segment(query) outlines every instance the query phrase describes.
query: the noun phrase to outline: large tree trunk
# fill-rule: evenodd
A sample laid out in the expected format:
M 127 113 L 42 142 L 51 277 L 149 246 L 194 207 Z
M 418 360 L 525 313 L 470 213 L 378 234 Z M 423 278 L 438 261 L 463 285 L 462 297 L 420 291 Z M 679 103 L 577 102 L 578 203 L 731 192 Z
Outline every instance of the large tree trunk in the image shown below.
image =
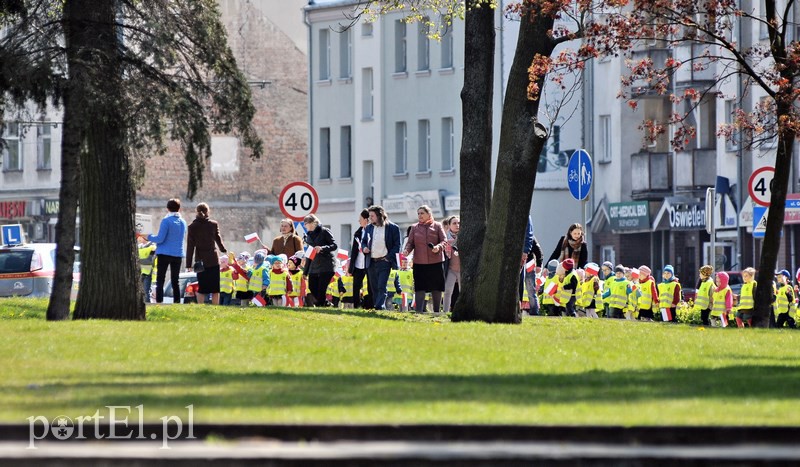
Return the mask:
M 482 241 L 485 234 L 491 196 L 492 117 L 495 42 L 494 9 L 488 7 L 488 1 L 479 6 L 468 9 L 465 20 L 465 58 L 464 85 L 461 93 L 463 126 L 460 156 L 460 183 L 461 203 L 460 210 L 462 225 L 459 235 L 459 252 L 462 263 L 461 284 L 460 293 L 453 314 L 453 321 L 462 321 L 476 319 L 475 302 Z
M 128 320 L 145 320 L 145 310 L 134 237 L 135 196 L 132 181 L 130 159 L 125 147 L 126 131 L 122 114 L 119 109 L 124 103 L 121 67 L 118 51 L 119 35 L 114 25 L 117 2 L 102 0 L 70 0 L 67 21 L 74 21 L 85 29 L 84 33 L 74 36 L 75 42 L 66 46 L 87 52 L 90 58 L 77 66 L 92 67 L 86 72 L 90 79 L 85 84 L 93 91 L 87 102 L 82 103 L 88 125 L 85 134 L 85 150 L 81 152 L 82 187 L 81 192 L 81 257 L 82 265 L 81 288 L 75 308 L 74 319 L 98 318 Z
M 76 239 L 76 222 L 78 202 L 80 190 L 80 163 L 79 154 L 81 149 L 82 131 L 79 118 L 76 118 L 76 109 L 81 105 L 78 89 L 68 88 L 65 93 L 64 100 L 63 132 L 61 162 L 61 183 L 59 195 L 59 210 L 56 228 L 56 262 L 55 275 L 46 317 L 50 321 L 68 319 L 70 308 L 70 295 L 73 283 L 73 267 L 75 256 L 74 248 Z M 72 80 L 72 85 L 78 80 Z
M 540 99 L 532 100 L 528 98 L 529 79 L 528 70 L 537 54 L 548 58 L 554 49 L 554 44 L 547 33 L 553 26 L 553 19 L 534 13 L 522 14 L 519 35 L 504 102 L 496 178 L 491 203 L 491 208 L 480 260 L 479 278 L 474 290 L 477 316 L 484 321 L 500 323 L 521 323 L 518 287 L 521 268 L 520 263 L 540 152 L 546 141 L 546 130 L 537 120 Z M 536 83 L 543 89 L 543 78 Z M 528 14 L 535 15 L 529 19 Z
M 785 203 L 791 169 L 791 162 L 796 132 L 787 127 L 781 126 L 778 131 L 778 142 L 773 183 L 771 185 L 771 196 L 766 228 L 757 275 L 757 283 L 753 321 L 753 327 L 769 327 L 770 305 L 773 291 L 771 285 L 773 281 L 780 245 L 780 239 L 784 221 Z M 791 101 L 778 98 L 776 102 L 777 114 L 777 121 L 781 121 L 784 116 L 788 117 L 791 113 Z

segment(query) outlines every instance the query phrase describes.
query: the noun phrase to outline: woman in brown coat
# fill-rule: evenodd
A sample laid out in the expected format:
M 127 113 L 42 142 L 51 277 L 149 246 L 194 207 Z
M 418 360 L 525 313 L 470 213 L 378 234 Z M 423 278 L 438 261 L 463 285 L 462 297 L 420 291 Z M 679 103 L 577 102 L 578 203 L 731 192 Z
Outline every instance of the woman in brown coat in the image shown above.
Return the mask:
M 303 250 L 303 239 L 296 234 L 293 222 L 289 219 L 284 219 L 280 221 L 280 231 L 281 235 L 277 236 L 273 241 L 269 252 L 273 255 L 285 254 L 287 257 L 291 257 L 296 253 Z
M 196 208 L 196 218 L 188 227 L 186 260 L 187 270 L 191 271 L 194 265 L 193 260 L 203 262 L 203 271 L 197 272 L 198 284 L 198 296 L 212 295 L 212 304 L 219 305 L 220 278 L 219 254 L 216 249 L 216 245 L 221 253 L 227 253 L 219 232 L 219 226 L 217 222 L 209 219 L 209 206 L 205 203 L 199 203 Z
M 417 209 L 419 223 L 411 226 L 404 253 L 407 256 L 413 252 L 413 274 L 415 291 L 416 311 L 422 313 L 425 309 L 425 300 L 426 292 L 431 292 L 433 303 L 434 313 L 439 313 L 442 300 L 442 294 L 445 289 L 444 260 L 444 251 L 447 243 L 445 233 L 442 224 L 433 220 L 431 208 L 424 204 Z

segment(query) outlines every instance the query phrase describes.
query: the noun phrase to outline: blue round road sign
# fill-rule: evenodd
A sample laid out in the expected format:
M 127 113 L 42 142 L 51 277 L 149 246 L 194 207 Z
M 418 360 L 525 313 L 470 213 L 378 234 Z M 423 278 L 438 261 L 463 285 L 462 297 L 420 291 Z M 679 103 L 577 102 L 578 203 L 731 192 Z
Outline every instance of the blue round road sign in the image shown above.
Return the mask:
M 579 149 L 574 152 L 570 158 L 567 169 L 567 183 L 571 194 L 577 200 L 582 200 L 587 197 L 592 184 L 593 172 L 592 160 L 588 153 L 583 149 Z

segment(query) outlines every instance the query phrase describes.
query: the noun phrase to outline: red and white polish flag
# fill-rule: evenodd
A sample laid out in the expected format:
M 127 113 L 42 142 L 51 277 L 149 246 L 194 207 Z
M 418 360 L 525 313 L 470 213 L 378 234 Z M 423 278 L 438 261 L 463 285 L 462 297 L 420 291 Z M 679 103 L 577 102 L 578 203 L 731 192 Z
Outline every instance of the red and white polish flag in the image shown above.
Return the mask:
M 337 258 L 343 261 L 349 259 L 349 253 L 347 250 L 343 249 L 338 249 L 337 254 Z
M 555 296 L 556 293 L 558 288 L 558 284 L 554 282 L 552 282 L 545 288 L 544 292 L 547 294 L 551 296 Z
M 595 263 L 587 263 L 584 269 L 586 273 L 593 276 L 597 276 L 599 273 L 600 267 Z
M 545 280 L 544 276 L 540 275 L 536 277 L 536 283 L 537 289 L 542 287 L 543 283 L 544 285 Z
M 722 328 L 723 327 L 727 327 L 729 323 L 727 315 L 727 313 L 723 311 L 721 315 Z
M 304 255 L 309 261 L 314 259 L 317 253 L 314 247 L 310 246 L 308 246 L 304 251 Z
M 667 322 L 673 321 L 672 320 L 672 316 L 671 309 L 669 308 L 661 308 L 662 320 L 662 321 Z
M 266 305 L 266 301 L 264 297 L 263 298 L 260 294 L 256 294 L 251 301 L 253 304 L 260 307 L 264 307 Z
M 526 263 L 525 268 L 526 273 L 530 273 L 534 271 L 536 266 L 536 262 L 535 259 Z
M 253 243 L 257 241 L 259 241 L 259 237 L 257 233 L 254 233 L 256 232 L 245 235 L 244 238 L 247 243 Z

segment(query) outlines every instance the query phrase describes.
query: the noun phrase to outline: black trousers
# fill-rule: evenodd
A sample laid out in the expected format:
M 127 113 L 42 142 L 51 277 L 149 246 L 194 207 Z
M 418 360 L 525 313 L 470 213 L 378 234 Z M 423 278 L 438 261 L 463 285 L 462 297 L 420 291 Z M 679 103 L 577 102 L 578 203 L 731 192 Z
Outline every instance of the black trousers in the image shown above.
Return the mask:
M 334 276 L 334 272 L 329 272 L 313 273 L 309 275 L 309 290 L 316 302 L 316 306 L 321 307 L 326 306 L 326 292 L 331 280 Z
M 776 328 L 783 328 L 785 323 L 790 328 L 795 328 L 795 320 L 790 316 L 788 312 L 777 315 L 776 322 Z
M 164 285 L 168 266 L 170 270 L 170 276 L 172 287 L 173 303 L 181 303 L 180 297 L 181 293 L 179 285 L 179 277 L 181 265 L 183 261 L 182 257 L 171 256 L 160 254 L 157 257 L 157 276 L 156 299 L 156 303 L 163 303 Z
M 709 326 L 710 322 L 709 318 L 711 310 L 709 309 L 703 309 L 705 310 L 701 310 L 701 320 L 703 325 Z
M 364 298 L 362 303 L 360 292 L 363 285 L 363 281 L 367 274 L 367 269 L 359 269 L 354 266 L 352 275 L 353 277 L 353 293 L 354 291 L 353 300 L 354 308 L 362 308 L 367 309 L 372 308 L 372 290 L 371 283 L 368 282 L 368 293 Z

